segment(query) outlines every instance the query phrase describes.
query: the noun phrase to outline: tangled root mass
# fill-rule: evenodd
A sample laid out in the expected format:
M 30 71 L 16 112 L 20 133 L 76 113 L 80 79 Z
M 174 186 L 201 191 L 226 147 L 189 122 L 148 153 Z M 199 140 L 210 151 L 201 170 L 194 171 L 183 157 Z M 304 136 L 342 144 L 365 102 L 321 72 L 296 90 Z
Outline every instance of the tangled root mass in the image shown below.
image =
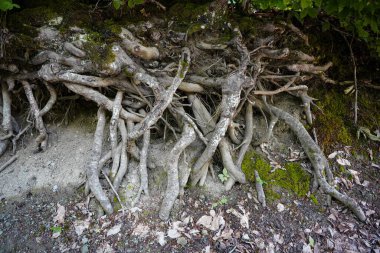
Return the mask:
M 323 152 L 298 120 L 268 100 L 285 92 L 299 99 L 305 113 L 308 124 L 312 124 L 313 116 L 311 110 L 312 99 L 308 94 L 308 80 L 319 79 L 325 82 L 335 83 L 325 74 L 332 64 L 316 65 L 314 57 L 300 51 L 290 49 L 284 45 L 283 38 L 289 35 L 297 39 L 300 44 L 308 44 L 307 37 L 293 25 L 268 23 L 257 28 L 258 35 L 243 37 L 238 27 L 210 25 L 194 36 L 187 32 L 176 32 L 167 28 L 169 24 L 160 22 L 162 30 L 151 25 L 151 38 L 136 38 L 136 27 L 123 27 L 115 33 L 116 39 L 111 43 L 97 45 L 96 50 L 107 51 L 103 58 L 95 60 L 93 47 L 89 47 L 89 33 L 79 27 L 72 27 L 64 33 L 49 25 L 39 28 L 39 34 L 35 39 L 40 45 L 38 52 L 21 64 L 14 64 L 18 59 L 8 58 L 0 64 L 2 92 L 2 125 L 5 135 L 1 138 L 0 149 L 1 155 L 11 143 L 15 154 L 17 140 L 31 126 L 39 132 L 35 141 L 36 151 L 45 151 L 49 146 L 49 133 L 43 118 L 54 106 L 62 91 L 82 97 L 98 106 L 97 122 L 91 154 L 86 170 L 87 178 L 87 191 L 92 193 L 105 212 L 109 214 L 114 211 L 111 199 L 115 196 L 128 169 L 130 160 L 137 160 L 141 186 L 132 204 L 138 203 L 141 194 L 149 196 L 147 157 L 151 139 L 169 132 L 175 141 L 166 159 L 167 186 L 159 213 L 160 219 L 167 220 L 176 199 L 188 183 L 204 186 L 208 173 L 212 173 L 213 158 L 217 151 L 230 178 L 224 182 L 227 191 L 236 183 L 247 183 L 241 168 L 243 158 L 250 146 L 254 132 L 253 125 L 254 109 L 271 117 L 267 135 L 261 139 L 267 141 L 277 120 L 283 120 L 297 136 L 313 167 L 313 175 L 322 190 L 349 208 L 363 222 L 366 218 L 362 210 L 355 200 L 338 191 L 331 185 L 329 165 Z M 24 91 L 30 110 L 29 116 L 30 124 L 24 129 L 20 129 L 12 114 L 12 96 L 18 96 L 19 88 Z M 193 162 L 186 158 L 186 149 L 195 141 L 201 142 L 199 155 Z M 36 98 L 36 92 L 42 88 L 50 96 L 44 107 Z M 109 114 L 109 144 L 103 142 Z M 184 161 L 191 170 L 179 174 L 180 165 Z M 245 130 L 240 134 L 237 119 L 244 122 Z M 110 181 L 108 185 L 102 184 L 101 173 Z M 113 160 L 110 170 L 103 167 L 108 160 Z M 229 40 L 222 40 L 220 34 L 230 34 Z

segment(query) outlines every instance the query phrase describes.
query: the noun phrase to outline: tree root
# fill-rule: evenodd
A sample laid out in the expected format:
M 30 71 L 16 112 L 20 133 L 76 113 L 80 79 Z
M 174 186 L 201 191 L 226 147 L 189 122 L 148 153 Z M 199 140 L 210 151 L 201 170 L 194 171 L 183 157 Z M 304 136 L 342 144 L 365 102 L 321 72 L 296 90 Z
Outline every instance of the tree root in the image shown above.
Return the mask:
M 274 106 L 270 105 L 265 106 L 261 105 L 267 111 L 275 115 L 286 123 L 297 136 L 314 169 L 314 174 L 317 180 L 319 185 L 323 191 L 338 200 L 351 210 L 355 214 L 359 220 L 364 221 L 367 219 L 363 211 L 356 201 L 346 195 L 341 193 L 331 186 L 326 180 L 322 173 L 329 166 L 326 158 L 322 152 L 319 147 L 313 140 L 307 131 L 301 123 L 288 113 Z
M 193 128 L 189 124 L 185 123 L 183 131 L 181 138 L 177 142 L 171 151 L 167 159 L 166 166 L 168 170 L 168 180 L 166 192 L 160 209 L 159 216 L 162 220 L 168 220 L 170 212 L 178 195 L 180 191 L 180 187 L 178 173 L 178 161 L 181 154 L 185 149 L 189 145 L 194 141 L 196 136 Z
M 23 60 L 22 67 L 6 63 L 0 63 L 2 89 L 2 136 L 0 140 L 0 155 L 5 152 L 11 140 L 16 153 L 16 141 L 32 126 L 40 132 L 36 140 L 38 150 L 45 150 L 48 145 L 48 133 L 42 118 L 52 110 L 58 98 L 62 104 L 68 99 L 84 98 L 97 104 L 99 108 L 97 125 L 87 170 L 86 194 L 91 191 L 106 213 L 113 213 L 113 208 L 110 199 L 116 196 L 122 205 L 118 192 L 129 166 L 137 170 L 130 161 L 137 161 L 140 175 L 140 187 L 132 204 L 136 204 L 142 193 L 149 197 L 148 169 L 155 166 L 148 164 L 148 152 L 152 138 L 175 139 L 168 157 L 164 157 L 168 175 L 167 187 L 159 213 L 160 219 L 167 220 L 179 194 L 183 195 L 184 188 L 190 179 L 192 185 L 204 185 L 209 171 L 214 178 L 213 159 L 218 148 L 223 166 L 227 170 L 229 177 L 224 186 L 227 191 L 236 183 L 246 183 L 246 178 L 240 167 L 254 135 L 253 116 L 253 106 L 266 111 L 270 118 L 266 135 L 261 136 L 259 144 L 270 139 L 278 119 L 284 120 L 297 135 L 314 168 L 315 182 L 323 191 L 341 202 L 353 211 L 360 220 L 365 221 L 365 216 L 359 205 L 353 200 L 330 186 L 333 176 L 322 152 L 300 123 L 290 115 L 266 102 L 267 97 L 272 99 L 280 94 L 287 93 L 301 100 L 308 124 L 314 123 L 311 108 L 313 99 L 308 94 L 307 81 L 314 77 L 328 83 L 335 83 L 324 74 L 331 67 L 331 63 L 320 66 L 315 62 L 316 58 L 288 47 L 276 48 L 282 35 L 288 30 L 296 34 L 307 44 L 309 39 L 295 25 L 284 23 L 281 27 L 269 23 L 261 29 L 270 36 L 263 37 L 257 36 L 247 46 L 252 47 L 248 50 L 238 29 L 234 30 L 236 37 L 226 44 L 211 44 L 214 38 L 187 39 L 185 34 L 181 35 L 183 47 L 179 61 L 167 62 L 179 53 L 178 39 L 169 37 L 163 41 L 170 51 L 149 46 L 149 38 L 142 40 L 123 27 L 111 45 L 100 45 L 99 50 L 106 47 L 112 57 L 106 61 L 95 62 L 91 50 L 87 49 L 85 42 L 74 36 L 86 34 L 84 29 L 70 28 L 73 37 L 68 38 L 48 26 L 40 27 L 40 36 L 35 39 L 42 45 L 40 51 L 29 61 Z M 21 82 L 34 121 L 21 131 L 12 114 L 12 96 L 21 90 L 17 87 Z M 106 124 L 106 110 L 110 114 L 109 129 L 110 151 L 102 154 L 104 131 Z M 200 155 L 195 158 L 188 156 L 187 148 L 196 140 Z M 260 176 L 255 172 L 258 195 L 263 195 Z M 38 90 L 45 86 L 49 94 L 48 100 L 40 97 Z M 100 171 L 105 175 L 108 185 L 99 178 Z M 245 124 L 244 136 L 236 129 Z M 265 206 L 265 196 L 259 197 L 260 202 Z M 19 62 L 21 57 L 6 60 Z M 47 100 L 46 104 L 40 109 L 40 103 Z M 256 97 L 260 97 L 265 102 L 260 102 Z M 136 143 L 142 142 L 139 148 Z M 112 164 L 105 166 L 111 160 Z
M 90 158 L 87 169 L 87 177 L 91 191 L 95 196 L 104 210 L 107 214 L 111 214 L 113 212 L 113 208 L 110 201 L 107 196 L 103 189 L 99 179 L 99 175 L 98 164 L 100 159 L 102 147 L 103 139 L 105 124 L 105 110 L 101 107 L 99 107 L 98 114 L 98 122 L 95 130 L 93 147 L 92 149 Z
M 48 143 L 48 135 L 41 114 L 40 116 L 40 111 L 32 91 L 30 84 L 26 81 L 21 82 L 25 91 L 25 93 L 30 105 L 32 113 L 33 113 L 35 121 L 35 126 L 38 130 L 39 131 L 39 135 L 36 139 L 36 145 L 37 151 L 45 151 L 47 147 Z
M 111 145 L 112 161 L 111 178 L 115 178 L 117 171 L 119 167 L 120 157 L 121 153 L 117 151 L 117 129 L 119 116 L 121 108 L 121 102 L 123 97 L 123 93 L 122 91 L 118 91 L 115 98 L 113 105 L 112 116 L 110 122 L 110 141 Z

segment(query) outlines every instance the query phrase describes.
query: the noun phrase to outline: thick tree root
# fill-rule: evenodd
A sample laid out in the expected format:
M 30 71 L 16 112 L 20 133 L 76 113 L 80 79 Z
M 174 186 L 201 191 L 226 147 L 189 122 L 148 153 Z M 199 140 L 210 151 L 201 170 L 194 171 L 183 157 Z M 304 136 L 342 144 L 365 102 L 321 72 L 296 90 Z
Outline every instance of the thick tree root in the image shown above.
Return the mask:
M 35 120 L 35 126 L 38 130 L 39 131 L 39 135 L 36 139 L 36 141 L 37 151 L 41 151 L 39 150 L 45 151 L 47 147 L 48 143 L 48 135 L 44 123 L 40 114 L 40 110 L 39 109 L 31 88 L 30 84 L 26 81 L 22 81 L 22 84 L 25 91 L 25 93 L 31 107 L 31 110 L 34 116 Z
M 267 111 L 275 115 L 286 123 L 297 136 L 314 169 L 314 174 L 321 188 L 325 193 L 330 195 L 341 202 L 346 206 L 357 216 L 359 220 L 364 221 L 367 219 L 363 211 L 356 201 L 346 195 L 341 193 L 331 186 L 326 180 L 322 173 L 329 166 L 326 158 L 323 153 L 318 146 L 311 137 L 303 125 L 295 118 L 288 113 L 274 106 L 270 105 L 262 106 Z
M 107 196 L 103 189 L 99 179 L 99 175 L 98 164 L 100 159 L 102 147 L 104 131 L 106 121 L 105 116 L 105 112 L 103 108 L 99 106 L 98 115 L 98 122 L 95 130 L 93 147 L 92 149 L 90 158 L 87 169 L 87 177 L 91 191 L 95 196 L 104 210 L 107 214 L 111 214 L 113 212 L 113 208 L 110 201 Z
M 182 135 L 173 148 L 170 152 L 169 156 L 167 159 L 166 166 L 168 174 L 168 180 L 167 187 L 160 211 L 159 216 L 162 220 L 166 220 L 169 218 L 170 212 L 178 195 L 180 191 L 180 186 L 178 174 L 178 164 L 179 158 L 181 154 L 185 149 L 189 145 L 194 141 L 196 137 L 194 129 L 190 125 L 185 123 Z

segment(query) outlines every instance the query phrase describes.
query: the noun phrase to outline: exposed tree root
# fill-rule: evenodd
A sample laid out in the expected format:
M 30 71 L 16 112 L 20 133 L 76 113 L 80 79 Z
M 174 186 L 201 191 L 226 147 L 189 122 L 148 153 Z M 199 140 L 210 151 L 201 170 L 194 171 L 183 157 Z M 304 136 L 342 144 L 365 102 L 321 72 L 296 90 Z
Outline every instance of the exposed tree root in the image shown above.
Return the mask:
M 344 194 L 338 191 L 329 184 L 326 179 L 323 175 L 323 173 L 329 165 L 327 160 L 323 153 L 318 146 L 313 140 L 302 124 L 296 119 L 288 113 L 274 106 L 267 104 L 264 108 L 269 112 L 274 114 L 279 118 L 285 121 L 297 136 L 314 169 L 314 174 L 321 188 L 325 193 L 330 195 L 341 202 L 346 206 L 357 216 L 359 220 L 364 221 L 367 219 L 363 211 L 356 201 Z
M 113 212 L 113 208 L 110 201 L 107 196 L 103 189 L 99 179 L 99 175 L 98 164 L 100 159 L 102 148 L 104 130 L 106 122 L 105 115 L 105 111 L 103 107 L 99 107 L 98 114 L 98 122 L 95 130 L 93 147 L 92 149 L 90 158 L 87 169 L 87 177 L 91 191 L 95 196 L 104 210 L 107 214 L 111 214 Z
M 161 219 L 166 220 L 169 218 L 169 214 L 180 191 L 180 186 L 178 174 L 178 164 L 179 158 L 181 154 L 189 144 L 194 141 L 196 136 L 193 128 L 189 124 L 185 123 L 183 132 L 181 137 L 174 146 L 169 155 L 167 159 L 166 165 L 168 172 L 168 180 L 166 192 L 162 203 L 159 215 Z
M 294 25 L 285 23 L 280 26 L 265 24 L 255 37 L 244 40 L 238 29 L 229 32 L 235 37 L 227 43 L 211 42 L 215 33 L 188 36 L 184 34 L 175 39 L 176 31 L 158 31 L 162 39 L 143 38 L 131 28 L 122 27 L 110 44 L 108 40 L 101 45 L 93 45 L 96 50 L 89 50 L 85 30 L 75 27 L 69 28 L 70 36 L 62 36 L 59 31 L 48 26 L 39 28 L 40 34 L 35 40 L 42 45 L 28 60 L 19 65 L 12 64 L 20 61 L 20 57 L 9 59 L 0 64 L 0 79 L 2 95 L 2 136 L 0 140 L 0 156 L 5 152 L 12 140 L 14 154 L 17 140 L 32 126 L 39 132 L 36 141 L 38 150 L 45 150 L 48 146 L 48 132 L 43 121 L 59 99 L 60 105 L 69 99 L 81 97 L 98 105 L 98 120 L 87 170 L 86 194 L 91 191 L 107 215 L 114 211 L 110 198 L 117 197 L 122 207 L 126 206 L 119 196 L 127 172 L 140 172 L 140 187 L 131 205 L 137 204 L 141 194 L 149 196 L 148 169 L 156 166 L 149 163 L 149 152 L 156 138 L 172 143 L 168 157 L 163 157 L 168 176 L 167 186 L 159 213 L 160 219 L 167 220 L 178 195 L 182 195 L 189 180 L 192 185 L 204 185 L 209 171 L 215 179 L 214 164 L 221 165 L 227 170 L 229 176 L 224 186 L 227 191 L 236 183 L 247 183 L 241 168 L 243 160 L 252 143 L 254 132 L 253 106 L 270 114 L 267 131 L 254 145 L 269 141 L 278 119 L 284 120 L 298 137 L 314 168 L 315 182 L 323 191 L 344 204 L 361 220 L 365 221 L 365 216 L 359 205 L 352 199 L 334 189 L 330 184 L 333 178 L 326 159 L 318 146 L 312 139 L 300 122 L 287 113 L 269 104 L 269 99 L 287 93 L 297 98 L 303 106 L 308 124 L 314 122 L 311 107 L 313 99 L 308 94 L 308 79 L 317 78 L 329 83 L 335 83 L 325 74 L 333 64 L 317 65 L 315 57 L 296 50 L 290 45 L 281 46 L 280 39 L 289 30 L 300 38 L 303 43 L 308 44 L 308 38 Z M 33 121 L 21 130 L 12 114 L 12 99 L 19 90 L 20 82 L 25 93 Z M 259 200 L 265 207 L 265 197 L 259 175 L 255 170 Z M 110 117 L 109 126 L 109 144 L 103 143 L 107 112 Z M 196 140 L 198 155 L 191 154 L 189 147 Z M 98 59 L 97 51 L 109 51 L 106 59 Z M 41 90 L 47 89 L 50 97 L 41 99 Z M 221 161 L 213 160 L 217 151 Z M 109 148 L 102 153 L 104 146 Z M 223 29 L 215 25 L 216 30 Z

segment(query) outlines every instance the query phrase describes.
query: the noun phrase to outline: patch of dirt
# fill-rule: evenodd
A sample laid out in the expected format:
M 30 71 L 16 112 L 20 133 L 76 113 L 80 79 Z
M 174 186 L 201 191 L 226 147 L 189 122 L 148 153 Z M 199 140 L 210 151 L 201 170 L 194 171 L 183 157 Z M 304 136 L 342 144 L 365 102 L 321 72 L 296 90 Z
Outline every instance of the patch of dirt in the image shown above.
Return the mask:
M 94 135 L 80 124 L 81 118 L 67 127 L 48 126 L 51 132 L 50 137 L 50 146 L 45 152 L 37 153 L 32 152 L 35 150 L 33 133 L 24 139 L 23 148 L 20 147 L 17 152 L 18 158 L 13 164 L 0 173 L 0 198 L 10 198 L 24 195 L 30 191 L 34 192 L 46 187 L 46 191 L 51 192 L 61 191 L 62 189 L 71 187 L 76 188 L 85 181 L 85 167 L 88 160 L 88 155 L 92 145 Z M 10 154 L 5 154 L 0 161 L 1 164 L 9 159 Z
M 91 143 L 92 135 L 74 124 L 64 128 L 56 128 L 59 138 L 53 142 L 53 146 L 44 153 L 33 155 L 30 147 L 20 150 L 20 159 L 0 175 L 3 198 L 0 209 L 0 252 L 240 252 L 372 252 L 380 252 L 380 195 L 379 169 L 371 166 L 371 162 L 350 158 L 352 169 L 358 171 L 360 184 L 347 174 L 339 174 L 336 168 L 337 179 L 345 179 L 347 184 L 338 184 L 340 188 L 359 201 L 368 216 L 368 223 L 361 223 L 348 211 L 336 202 L 330 207 L 326 207 L 325 196 L 317 193 L 318 205 L 305 198 L 298 198 L 284 191 L 280 199 L 268 201 L 268 206 L 264 209 L 257 201 L 254 185 L 237 185 L 229 193 L 217 192 L 204 188 L 196 188 L 187 190 L 182 198 L 177 200 L 170 222 L 163 222 L 157 217 L 161 201 L 159 189 L 149 198 L 144 196 L 137 207 L 119 211 L 112 215 L 98 218 L 88 201 L 76 188 L 82 181 L 87 156 Z M 63 205 L 65 214 L 63 223 L 55 221 L 59 205 Z M 214 231 L 200 222 L 201 217 L 213 219 Z M 22 193 L 22 197 L 15 201 L 8 198 Z M 30 184 L 27 179 L 36 176 L 35 184 Z M 212 182 L 218 187 L 218 179 L 208 178 Z M 66 173 L 71 173 L 73 177 L 61 176 Z M 59 187 L 54 193 L 54 184 Z M 44 186 L 46 190 L 36 190 Z

